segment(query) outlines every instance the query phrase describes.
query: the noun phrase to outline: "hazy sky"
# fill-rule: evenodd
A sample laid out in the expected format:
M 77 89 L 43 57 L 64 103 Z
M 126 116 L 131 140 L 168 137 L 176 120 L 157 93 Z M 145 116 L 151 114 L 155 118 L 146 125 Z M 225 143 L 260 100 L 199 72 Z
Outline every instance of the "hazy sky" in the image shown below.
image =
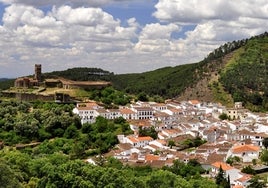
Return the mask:
M 15 77 L 33 74 L 35 63 L 42 64 L 42 72 L 49 72 L 55 70 L 64 70 L 74 67 L 96 67 L 116 73 L 129 73 L 149 71 L 166 66 L 173 66 L 201 61 L 211 51 L 226 42 L 250 37 L 264 32 L 268 27 L 268 0 L 262 0 L 0 0 L 0 45 L 1 49 L 0 58 L 0 77 Z

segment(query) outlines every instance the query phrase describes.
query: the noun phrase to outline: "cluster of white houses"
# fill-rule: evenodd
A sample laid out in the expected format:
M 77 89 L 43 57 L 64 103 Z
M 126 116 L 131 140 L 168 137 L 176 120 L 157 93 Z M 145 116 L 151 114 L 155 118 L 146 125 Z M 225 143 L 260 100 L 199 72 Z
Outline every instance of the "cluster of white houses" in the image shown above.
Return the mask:
M 78 103 L 73 112 L 79 115 L 82 123 L 94 123 L 98 116 L 102 116 L 108 119 L 113 119 L 122 117 L 126 119 L 134 133 L 133 135 L 118 135 L 119 144 L 116 149 L 112 150 L 110 154 L 126 163 L 137 165 L 144 164 L 154 166 L 172 165 L 174 160 L 179 160 L 187 162 L 191 159 L 196 159 L 202 164 L 205 169 L 210 169 L 210 174 L 213 178 L 218 172 L 220 166 L 230 178 L 231 185 L 236 188 L 241 187 L 246 187 L 249 183 L 251 176 L 246 174 L 241 173 L 241 167 L 231 166 L 225 163 L 228 158 L 236 156 L 240 158 L 242 163 L 251 165 L 253 160 L 258 160 L 262 147 L 262 140 L 268 136 L 268 114 L 255 114 L 244 109 L 241 103 L 236 103 L 233 109 L 227 109 L 219 104 L 209 103 L 202 103 L 196 100 L 182 102 L 168 101 L 164 103 L 148 102 L 137 102 L 128 106 L 123 106 L 118 109 L 105 109 L 94 102 L 82 103 Z M 191 151 L 181 151 L 175 147 L 170 147 L 169 140 L 179 143 L 188 138 L 194 138 L 198 136 L 208 142 Z M 148 136 L 140 138 L 137 134 L 140 128 L 144 129 L 153 127 L 158 132 L 158 138 L 154 139 Z M 218 118 L 221 113 L 226 113 L 233 121 L 225 120 L 221 120 Z

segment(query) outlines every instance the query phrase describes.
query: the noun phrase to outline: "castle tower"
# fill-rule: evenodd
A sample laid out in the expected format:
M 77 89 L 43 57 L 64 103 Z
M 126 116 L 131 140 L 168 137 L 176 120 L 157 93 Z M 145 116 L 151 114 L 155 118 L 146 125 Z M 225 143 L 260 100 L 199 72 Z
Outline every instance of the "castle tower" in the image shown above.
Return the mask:
M 38 81 L 39 82 L 41 82 L 41 74 L 42 76 L 41 68 L 41 64 L 35 64 L 35 72 L 34 79 Z

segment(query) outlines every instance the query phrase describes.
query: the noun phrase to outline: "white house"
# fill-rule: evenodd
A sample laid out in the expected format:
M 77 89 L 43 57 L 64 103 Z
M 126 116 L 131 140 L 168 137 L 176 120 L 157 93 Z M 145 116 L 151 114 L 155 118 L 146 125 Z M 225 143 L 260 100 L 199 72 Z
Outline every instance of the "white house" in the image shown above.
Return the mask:
M 149 144 L 149 142 L 153 141 L 153 138 L 149 136 L 140 137 L 132 136 L 127 136 L 126 139 L 126 143 L 130 143 L 133 147 L 143 147 Z
M 119 110 L 122 117 L 127 120 L 134 119 L 135 115 L 135 112 L 128 108 L 120 108 Z
M 221 167 L 224 173 L 226 178 L 230 177 L 230 184 L 234 184 L 235 180 L 241 177 L 241 173 L 240 170 L 237 169 L 233 167 L 226 163 L 222 162 L 216 162 L 211 164 L 211 175 L 214 177 L 216 177 L 219 172 L 220 167 Z
M 234 181 L 234 187 L 232 188 L 245 188 L 250 184 L 249 180 L 251 180 L 252 176 L 253 175 L 246 174 L 242 174 L 241 172 L 241 177 L 235 180 Z
M 94 123 L 96 119 L 97 115 L 98 117 L 96 110 L 103 108 L 94 102 L 89 102 L 91 103 L 78 103 L 74 109 L 73 108 L 73 113 L 79 115 L 82 124 L 87 123 Z
M 252 162 L 253 159 L 257 159 L 259 158 L 259 154 L 261 150 L 259 146 L 256 146 L 247 144 L 243 144 L 241 145 L 236 145 L 231 148 L 228 152 L 226 158 L 231 157 L 237 156 L 237 157 L 241 158 L 243 162 Z
M 135 119 L 151 119 L 153 118 L 153 114 L 154 110 L 150 107 L 134 107 L 130 110 L 133 110 L 135 113 Z

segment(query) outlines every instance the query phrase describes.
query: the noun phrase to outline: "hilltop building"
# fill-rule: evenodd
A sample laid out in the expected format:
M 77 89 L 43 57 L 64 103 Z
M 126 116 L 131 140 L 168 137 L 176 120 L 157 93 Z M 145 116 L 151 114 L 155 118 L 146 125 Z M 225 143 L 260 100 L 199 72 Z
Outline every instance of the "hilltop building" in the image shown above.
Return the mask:
M 41 64 L 35 64 L 35 72 L 34 79 L 38 81 L 39 82 L 43 81 L 41 80 L 42 78 L 41 79 L 42 73 L 41 68 L 42 68 Z
M 85 89 L 101 89 L 111 85 L 111 83 L 110 82 L 98 81 L 75 81 L 62 78 L 54 79 L 48 79 L 42 80 L 42 65 L 40 64 L 35 64 L 35 73 L 33 78 L 29 77 L 21 77 L 16 79 L 14 85 L 14 87 L 21 88 L 29 88 L 42 86 L 46 88 L 47 87 L 55 87 L 67 89 L 80 89 L 78 88 Z
M 59 88 L 64 90 L 73 89 L 83 89 L 87 90 L 94 89 L 102 89 L 112 84 L 110 82 L 100 81 L 76 81 L 70 80 L 63 78 L 53 78 L 43 79 L 42 70 L 42 64 L 35 64 L 34 73 L 33 77 L 20 77 L 15 80 L 14 84 L 15 90 L 11 90 L 2 92 L 3 95 L 7 97 L 12 97 L 16 98 L 21 101 L 31 101 L 36 100 L 49 101 L 64 102 L 68 102 L 72 101 L 70 96 L 65 91 L 59 92 L 52 94 L 44 94 L 43 91 L 46 91 L 47 88 L 54 88 L 58 89 Z M 28 93 L 28 88 L 33 88 L 37 89 L 34 92 L 30 89 Z
M 15 80 L 14 87 L 25 88 L 31 88 L 35 86 L 39 86 L 42 80 L 41 79 L 42 73 L 41 68 L 42 70 L 41 64 L 35 64 L 35 73 L 34 78 L 26 77 L 22 77 L 18 78 Z

